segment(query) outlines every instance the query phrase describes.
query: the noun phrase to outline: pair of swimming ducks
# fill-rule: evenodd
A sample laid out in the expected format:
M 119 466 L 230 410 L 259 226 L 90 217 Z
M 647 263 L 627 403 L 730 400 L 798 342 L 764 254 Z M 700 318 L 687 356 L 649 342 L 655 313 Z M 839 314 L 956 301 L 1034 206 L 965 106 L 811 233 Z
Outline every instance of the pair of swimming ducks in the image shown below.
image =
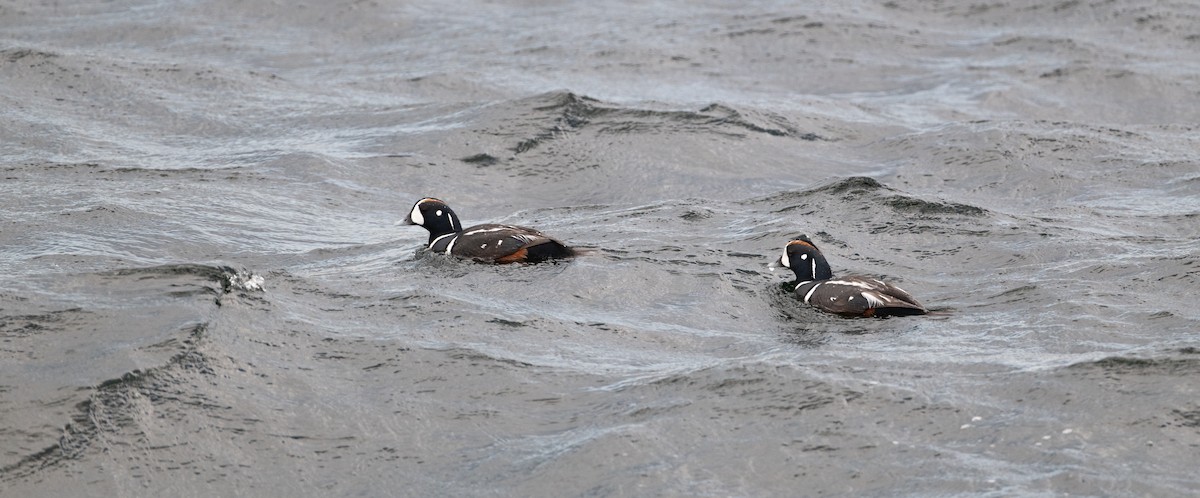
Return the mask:
M 576 256 L 578 251 L 531 228 L 500 224 L 486 224 L 463 228 L 457 216 L 444 201 L 433 198 L 423 198 L 416 202 L 409 214 L 400 224 L 418 225 L 430 231 L 428 250 L 483 262 L 504 263 L 524 262 L 531 263 Z M 794 291 L 804 302 L 824 311 L 841 315 L 875 317 L 926 314 L 927 310 L 908 293 L 896 286 L 874 278 L 856 275 L 834 278 L 827 260 L 808 237 L 801 235 L 798 239 L 788 242 L 783 255 L 770 266 L 790 268 L 799 280 Z

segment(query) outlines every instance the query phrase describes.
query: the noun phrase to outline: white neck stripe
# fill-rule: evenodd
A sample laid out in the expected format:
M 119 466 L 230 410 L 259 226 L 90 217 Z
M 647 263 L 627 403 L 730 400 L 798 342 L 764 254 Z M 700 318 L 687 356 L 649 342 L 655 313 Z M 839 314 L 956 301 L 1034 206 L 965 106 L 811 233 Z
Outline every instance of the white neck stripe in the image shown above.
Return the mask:
M 432 241 L 431 241 L 428 246 L 431 250 L 441 239 L 451 236 L 456 235 L 455 233 L 448 233 L 450 234 L 445 234 L 436 238 Z
M 811 297 L 817 289 L 819 286 L 823 284 L 823 281 L 822 283 L 818 283 L 813 286 L 806 295 L 805 294 L 804 301 L 805 303 L 809 303 Z

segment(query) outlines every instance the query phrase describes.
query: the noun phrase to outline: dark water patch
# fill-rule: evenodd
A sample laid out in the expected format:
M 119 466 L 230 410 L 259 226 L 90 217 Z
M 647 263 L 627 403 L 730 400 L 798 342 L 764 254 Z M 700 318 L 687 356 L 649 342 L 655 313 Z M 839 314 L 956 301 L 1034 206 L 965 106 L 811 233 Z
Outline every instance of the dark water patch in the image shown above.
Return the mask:
M 1084 123 L 1039 121 L 1031 123 L 993 122 L 971 124 L 961 123 L 925 133 L 888 140 L 883 149 L 906 157 L 899 169 L 896 185 L 916 194 L 940 195 L 949 187 L 962 193 L 949 196 L 948 201 L 1014 215 L 1060 213 L 1077 225 L 1096 216 L 1077 213 L 1080 207 L 1093 207 L 1108 215 L 1121 215 L 1104 222 L 1105 226 L 1122 226 L 1126 216 L 1181 214 L 1170 211 L 1188 210 L 1185 203 L 1173 201 L 1174 181 L 1191 173 L 1171 161 L 1139 159 L 1132 151 L 1160 147 L 1162 131 L 1146 126 L 1114 127 Z M 926 140 L 937 140 L 941 145 L 936 148 L 911 146 Z M 1079 153 L 1084 150 L 1103 151 L 1094 159 L 1083 159 Z M 1163 152 L 1170 156 L 1187 157 L 1184 151 Z M 1134 167 L 1140 172 L 1137 176 L 1127 174 Z M 1142 218 L 1128 224 L 1144 224 Z M 1012 182 L 1011 178 L 1023 178 L 1022 182 Z
M 1172 413 L 1175 417 L 1175 424 L 1180 427 L 1195 428 L 1200 428 L 1200 409 L 1192 409 L 1190 410 L 1173 410 Z
M 37 286 L 39 295 L 49 292 L 63 293 L 59 300 L 78 302 L 84 306 L 29 312 L 30 308 L 50 306 L 22 304 L 23 312 L 10 313 L 6 304 L 0 320 L 0 337 L 6 343 L 0 354 L 24 356 L 39 363 L 39 375 L 14 387 L 1 411 L 13 431 L 4 436 L 4 445 L 12 450 L 0 471 L 0 480 L 13 482 L 76 458 L 95 447 L 95 440 L 129 429 L 128 406 L 185 396 L 178 388 L 169 391 L 161 375 L 169 371 L 210 372 L 197 349 L 206 337 L 208 319 L 226 300 L 247 295 L 250 277 L 229 267 L 190 264 L 126 268 L 83 274 L 59 273 L 42 277 Z M 105 380 L 98 380 L 90 387 L 77 387 L 81 379 L 93 379 L 120 371 L 127 373 Z M 71 393 L 51 403 L 37 393 L 43 390 Z M 20 367 L 1 361 L 5 375 L 25 375 Z M 50 425 L 62 420 L 70 421 L 65 428 L 51 430 Z M 58 443 L 39 448 L 39 444 L 53 437 Z
M 1028 284 L 1009 289 L 997 294 L 992 295 L 987 298 L 990 304 L 999 305 L 1008 305 L 1025 302 L 1040 300 L 1042 296 L 1038 295 L 1038 286 L 1033 284 Z
M 711 211 L 703 209 L 691 209 L 680 215 L 680 218 L 686 221 L 700 221 L 706 219 L 711 218 L 713 213 Z
M 0 317 L 0 337 L 8 338 L 13 337 L 22 337 L 49 331 L 66 326 L 66 322 L 74 320 L 79 321 L 86 321 L 88 313 L 80 308 L 69 308 L 60 310 L 55 310 L 33 315 L 13 315 Z
M 882 184 L 878 180 L 868 177 L 849 177 L 808 189 L 799 191 L 787 191 L 769 195 L 762 198 L 749 200 L 753 204 L 783 205 L 792 204 L 775 212 L 784 212 L 802 207 L 804 200 L 833 197 L 846 202 L 855 202 L 867 197 L 887 197 L 879 194 L 896 191 Z
M 533 149 L 563 133 L 580 128 L 587 124 L 595 117 L 610 110 L 596 106 L 600 101 L 584 96 L 580 96 L 569 92 L 557 92 L 541 96 L 534 100 L 532 109 L 551 122 L 547 125 L 543 124 L 541 129 L 535 136 L 521 140 L 510 149 L 516 154 L 522 154 Z M 547 102 L 538 104 L 538 100 Z
M 539 128 L 533 136 L 522 139 L 510 149 L 516 155 L 527 153 L 546 143 L 593 126 L 599 135 L 658 134 L 683 130 L 692 132 L 709 133 L 736 138 L 744 137 L 746 132 L 777 137 L 793 137 L 805 141 L 827 140 L 814 133 L 801 133 L 784 117 L 768 113 L 742 111 L 722 104 L 712 104 L 696 111 L 654 110 L 621 107 L 569 92 L 555 92 L 529 99 L 528 104 L 533 112 L 527 122 Z
M 804 413 L 826 407 L 837 402 L 849 402 L 861 397 L 861 393 L 849 390 L 839 389 L 819 381 L 808 382 L 801 385 L 799 390 L 786 389 L 777 384 L 730 384 L 725 381 L 703 387 L 711 390 L 719 397 L 733 397 L 749 406 L 714 406 L 714 414 L 733 416 L 751 415 L 764 416 L 769 418 L 778 417 L 799 416 Z
M 1157 311 L 1146 315 L 1146 320 L 1160 320 L 1173 319 L 1177 318 L 1174 313 L 1168 312 L 1170 311 Z
M 94 172 L 93 174 L 106 180 L 119 181 L 134 178 L 184 179 L 197 182 L 229 182 L 243 180 L 251 180 L 260 181 L 266 179 L 266 176 L 250 170 L 242 166 L 216 165 L 212 167 L 177 167 L 165 168 L 143 167 L 131 167 L 127 166 L 106 168 Z
M 981 208 L 964 204 L 949 202 L 932 202 L 901 195 L 886 197 L 882 202 L 901 212 L 906 212 L 924 215 L 949 215 L 972 216 L 983 216 L 988 212 Z
M 847 199 L 854 199 L 871 192 L 890 189 L 871 177 L 850 177 L 808 190 L 807 193 L 812 194 L 824 193 L 833 194 L 848 194 Z
M 782 116 L 759 113 L 760 114 L 748 114 L 728 106 L 719 104 L 712 104 L 698 111 L 700 116 L 712 116 L 708 122 L 714 125 L 729 125 L 742 128 L 755 133 L 761 133 L 773 136 L 782 137 L 795 136 L 802 140 L 809 141 L 826 140 L 814 133 L 798 134 L 798 130 Z M 674 116 L 689 116 L 686 114 L 677 114 Z
M 488 319 L 488 323 L 492 323 L 508 327 L 516 328 L 528 326 L 525 322 L 513 320 L 508 320 L 500 318 L 494 318 L 489 320 Z
M 185 331 L 185 338 L 182 342 L 183 351 L 170 358 L 165 365 L 144 370 L 133 370 L 113 379 L 103 381 L 91 388 L 89 397 L 74 406 L 75 413 L 61 430 L 58 443 L 20 458 L 15 462 L 0 468 L 0 483 L 22 480 L 83 457 L 95 443 L 119 434 L 125 437 L 138 437 L 135 411 L 148 411 L 144 416 L 154 412 L 152 406 L 166 399 L 177 401 L 190 397 L 185 386 L 179 386 L 172 378 L 172 371 L 183 370 L 209 375 L 213 374 L 204 357 L 196 351 L 197 344 L 203 340 L 207 325 L 199 324 Z M 189 403 L 210 408 L 221 408 L 193 398 Z
M 94 162 L 66 163 L 58 162 L 28 162 L 12 165 L 0 166 L 0 170 L 7 173 L 18 172 L 59 172 L 65 170 L 79 170 L 85 172 L 101 168 L 101 164 Z
M 1098 370 L 1106 374 L 1137 375 L 1163 375 L 1174 376 L 1200 374 L 1200 359 L 1187 357 L 1177 358 L 1152 358 L 1125 356 L 1114 356 L 1099 360 L 1074 364 L 1067 368 L 1080 371 Z
M 807 190 L 784 192 L 748 201 L 753 205 L 765 205 L 774 212 L 817 218 L 842 218 L 846 221 L 868 225 L 873 233 L 896 232 L 916 233 L 953 231 L 957 233 L 975 233 L 979 235 L 989 235 L 990 231 L 978 229 L 973 223 L 956 220 L 984 217 L 990 214 L 987 210 L 975 206 L 940 200 L 931 201 L 904 194 L 869 177 L 850 177 Z M 946 221 L 950 225 L 919 225 L 917 220 L 931 220 Z M 885 208 L 892 214 L 878 212 Z
M 465 163 L 479 165 L 477 166 L 485 167 L 494 165 L 500 161 L 500 159 L 489 154 L 484 153 L 481 153 L 473 155 L 460 159 Z
M 470 350 L 457 349 L 446 352 L 450 358 L 467 362 L 470 366 L 503 366 L 521 368 L 530 368 L 534 366 L 533 364 L 509 358 L 498 358 L 478 351 Z
M 402 303 L 415 300 L 432 299 L 437 297 L 433 295 L 415 289 L 413 290 L 405 291 L 401 293 L 385 298 L 386 301 L 392 301 Z
M 44 60 L 59 57 L 57 53 L 43 51 L 34 49 L 22 48 L 9 48 L 0 50 L 0 57 L 11 63 L 20 61 L 24 59 L 39 60 Z
M 647 400 L 662 399 L 660 403 L 638 403 L 638 409 L 626 411 L 624 415 L 646 422 L 666 416 L 677 416 L 681 413 L 707 413 L 711 423 L 748 417 L 771 419 L 794 417 L 820 416 L 837 406 L 855 406 L 864 400 L 865 392 L 810 378 L 800 373 L 761 364 L 748 364 L 742 366 L 713 368 L 667 376 L 642 383 L 629 385 L 614 392 Z M 659 398 L 655 393 L 661 393 L 666 398 Z

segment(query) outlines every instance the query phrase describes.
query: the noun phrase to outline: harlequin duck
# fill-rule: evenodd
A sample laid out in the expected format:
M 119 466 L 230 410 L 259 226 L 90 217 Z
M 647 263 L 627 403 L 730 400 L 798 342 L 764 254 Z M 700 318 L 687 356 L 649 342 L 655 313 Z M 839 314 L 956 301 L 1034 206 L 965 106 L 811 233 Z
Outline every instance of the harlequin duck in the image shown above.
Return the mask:
M 499 224 L 482 224 L 463 229 L 458 217 L 443 201 L 433 198 L 424 198 L 417 201 L 406 218 L 397 224 L 419 225 L 430 231 L 428 250 L 483 262 L 504 263 L 525 262 L 529 263 L 576 256 L 577 251 L 531 228 Z
M 794 291 L 804 302 L 824 311 L 847 316 L 882 317 L 926 314 L 927 310 L 907 292 L 891 284 L 873 278 L 857 275 L 835 278 L 826 259 L 812 241 L 804 234 L 786 244 L 784 255 L 771 265 L 772 269 L 782 266 L 792 269 L 799 281 Z

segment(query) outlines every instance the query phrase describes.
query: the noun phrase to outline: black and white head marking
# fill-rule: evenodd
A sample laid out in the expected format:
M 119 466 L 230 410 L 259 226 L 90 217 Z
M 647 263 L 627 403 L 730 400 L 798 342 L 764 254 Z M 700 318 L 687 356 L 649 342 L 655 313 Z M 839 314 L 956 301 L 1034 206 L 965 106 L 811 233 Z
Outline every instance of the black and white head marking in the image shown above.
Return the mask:
M 429 233 L 428 248 L 442 250 L 445 244 L 452 244 L 455 239 L 451 238 L 461 230 L 461 225 L 455 213 L 442 201 L 435 198 L 427 197 L 419 200 L 415 203 L 405 219 L 397 224 L 407 224 L 418 225 L 426 229 Z
M 413 224 L 423 226 L 428 228 L 434 226 L 441 226 L 441 220 L 445 220 L 450 231 L 458 231 L 462 229 L 458 221 L 449 208 L 444 202 L 433 198 L 423 198 L 414 205 L 408 217 L 409 221 Z
M 779 265 L 792 269 L 798 280 L 802 282 L 827 279 L 832 278 L 832 273 L 825 258 L 811 240 L 803 235 L 789 242 L 785 247 L 784 253 L 778 262 Z
M 414 205 L 410 214 L 409 215 L 409 220 L 414 224 L 423 226 L 426 223 L 420 209 L 422 201 L 415 204 Z
M 457 220 L 451 215 L 448 219 L 451 229 L 457 231 L 461 229 L 461 227 L 457 225 Z M 441 218 L 447 216 L 446 211 L 439 209 L 434 212 L 436 217 Z

